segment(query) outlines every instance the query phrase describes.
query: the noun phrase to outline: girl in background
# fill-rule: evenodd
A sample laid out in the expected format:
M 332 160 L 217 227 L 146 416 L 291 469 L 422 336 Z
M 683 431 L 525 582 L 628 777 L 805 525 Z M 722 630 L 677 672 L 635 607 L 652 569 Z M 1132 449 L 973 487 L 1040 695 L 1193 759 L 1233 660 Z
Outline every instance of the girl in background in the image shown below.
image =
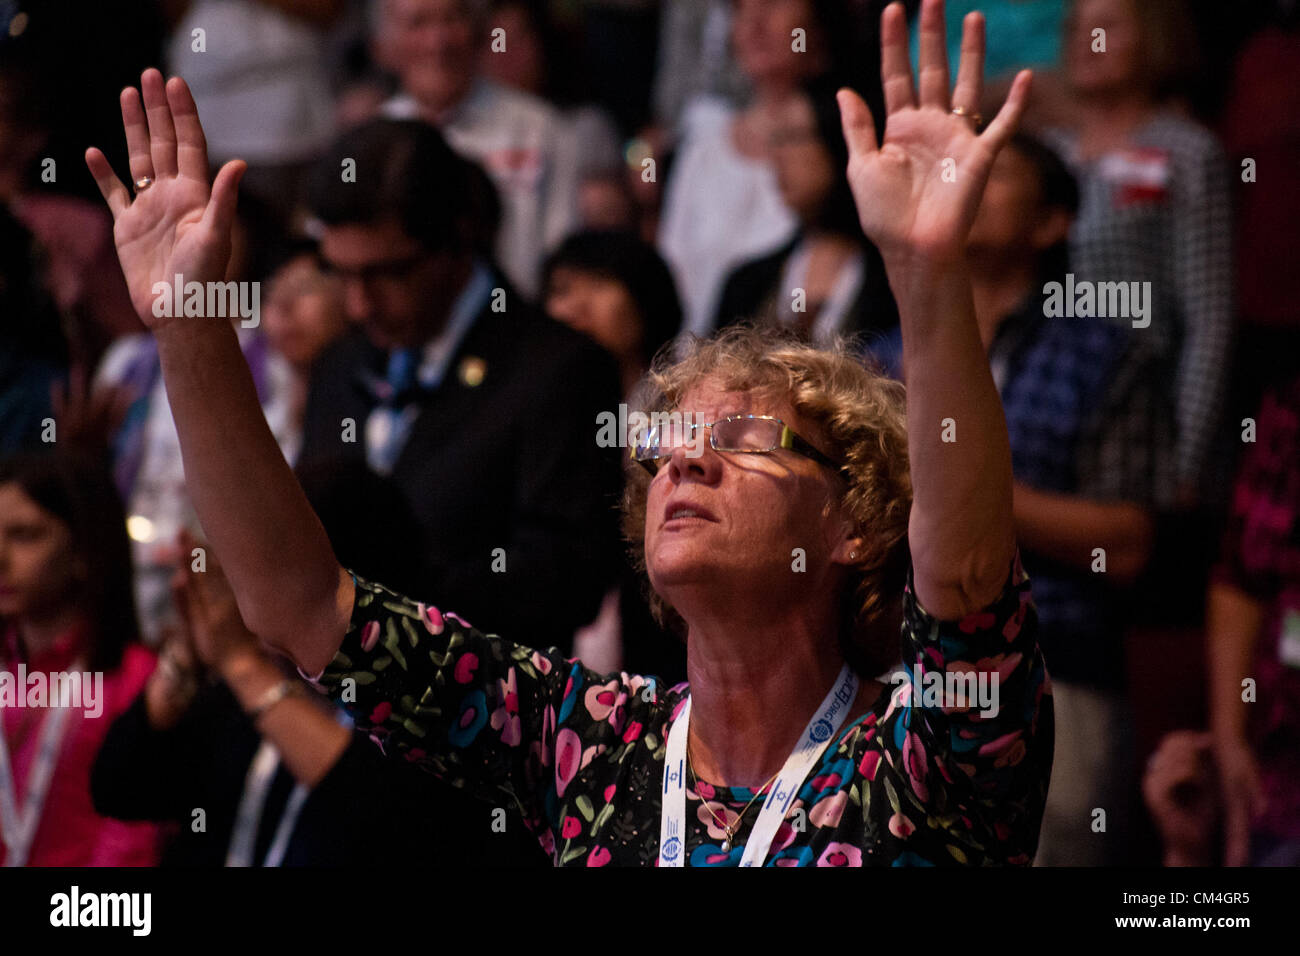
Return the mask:
M 0 671 L 9 671 L 16 682 L 24 664 L 29 688 L 34 675 L 82 674 L 82 695 L 69 706 L 0 706 L 0 865 L 85 866 L 153 865 L 157 859 L 157 830 L 152 824 L 125 824 L 96 814 L 89 793 L 90 767 L 110 725 L 142 688 L 154 667 L 153 655 L 137 643 L 137 624 L 132 595 L 131 564 L 122 506 L 108 475 L 90 460 L 63 451 L 19 456 L 0 463 Z M 24 688 L 18 687 L 24 705 L 29 701 Z

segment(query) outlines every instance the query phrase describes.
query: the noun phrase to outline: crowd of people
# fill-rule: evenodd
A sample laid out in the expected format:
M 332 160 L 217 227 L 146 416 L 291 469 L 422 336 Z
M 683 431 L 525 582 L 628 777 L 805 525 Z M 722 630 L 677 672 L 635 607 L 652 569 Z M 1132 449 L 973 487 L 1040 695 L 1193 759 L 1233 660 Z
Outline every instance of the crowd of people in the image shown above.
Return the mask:
M 887 5 L 881 0 L 155 0 L 122 41 L 115 3 L 75 16 L 60 2 L 0 6 L 0 212 L 0 671 L 104 673 L 103 713 L 0 706 L 0 862 L 45 865 L 312 865 L 379 861 L 524 866 L 657 862 L 643 750 L 662 765 L 685 700 L 691 724 L 692 865 L 749 865 L 738 836 L 763 788 L 758 758 L 785 753 L 780 724 L 729 694 L 742 674 L 760 701 L 801 676 L 810 711 L 832 675 L 801 626 L 832 621 L 827 601 L 790 590 L 757 547 L 697 556 L 721 569 L 700 585 L 646 519 L 679 467 L 734 490 L 737 506 L 816 523 L 807 485 L 823 464 L 852 470 L 845 508 L 879 540 L 807 549 L 836 587 L 869 591 L 872 626 L 892 632 L 891 654 L 842 652 L 857 669 L 849 735 L 799 796 L 811 835 L 787 826 L 767 836 L 777 865 L 860 865 L 872 839 L 880 861 L 1059 865 L 1300 865 L 1300 314 L 1288 252 L 1300 247 L 1300 190 L 1292 173 L 1300 129 L 1300 9 L 1284 0 L 1011 0 Z M 967 103 L 943 81 L 944 110 L 1000 146 L 961 240 L 962 289 L 901 269 L 899 224 L 880 223 L 840 88 L 857 90 L 881 137 L 906 136 L 894 18 L 907 18 L 922 105 L 935 106 L 933 17 L 943 16 L 954 67 L 971 9 L 986 15 L 983 95 Z M 226 316 L 232 342 L 166 342 L 150 283 L 132 282 L 133 249 L 216 254 L 127 212 L 163 195 L 224 237 L 222 280 L 257 292 L 255 314 Z M 890 672 L 961 650 L 1002 675 L 1005 721 L 952 725 L 979 754 L 945 759 L 882 688 Z M 935 452 L 900 425 L 933 408 L 963 442 L 1001 448 L 974 392 L 920 330 L 923 305 L 972 318 L 1006 427 L 1011 510 L 1002 517 L 998 463 L 967 450 L 970 474 L 934 478 Z M 601 421 L 633 408 L 677 408 L 688 395 L 707 415 L 714 450 L 696 463 L 602 439 Z M 979 526 L 980 602 L 948 601 L 934 537 Z M 731 447 L 800 455 L 792 476 L 709 474 Z M 782 425 L 770 447 L 730 446 L 722 423 L 751 413 Z M 784 574 L 803 539 L 751 513 L 753 543 L 779 551 Z M 312 644 L 346 589 L 339 658 Z M 966 166 L 943 157 L 937 195 L 964 196 Z M 1003 127 L 1027 67 L 1035 89 L 1014 136 Z M 723 752 L 724 725 L 757 754 L 752 765 Z M 948 830 L 968 802 L 1006 814 Z M 447 692 L 435 702 L 414 699 L 399 672 Z M 748 644 L 716 623 L 754 621 Z M 877 835 L 868 802 L 894 806 Z M 61 68 L 70 50 L 91 65 L 73 77 Z M 183 77 L 198 115 L 163 77 Z

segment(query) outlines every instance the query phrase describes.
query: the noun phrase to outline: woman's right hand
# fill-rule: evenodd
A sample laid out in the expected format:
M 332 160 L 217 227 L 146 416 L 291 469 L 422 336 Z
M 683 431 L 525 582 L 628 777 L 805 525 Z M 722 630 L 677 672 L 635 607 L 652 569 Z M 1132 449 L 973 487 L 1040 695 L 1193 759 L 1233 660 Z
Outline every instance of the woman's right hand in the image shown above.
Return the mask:
M 134 308 L 148 328 L 157 331 L 177 317 L 154 315 L 155 283 L 166 282 L 169 289 L 179 273 L 183 283 L 223 281 L 230 253 L 238 183 L 246 167 L 241 159 L 225 163 L 209 187 L 206 143 L 192 94 L 179 76 L 165 83 L 159 70 L 149 69 L 142 74 L 143 104 L 136 88 L 123 89 L 120 100 L 133 183 L 147 177 L 154 182 L 133 198 L 114 173 L 101 150 L 91 147 L 84 159 L 113 215 L 115 244 Z

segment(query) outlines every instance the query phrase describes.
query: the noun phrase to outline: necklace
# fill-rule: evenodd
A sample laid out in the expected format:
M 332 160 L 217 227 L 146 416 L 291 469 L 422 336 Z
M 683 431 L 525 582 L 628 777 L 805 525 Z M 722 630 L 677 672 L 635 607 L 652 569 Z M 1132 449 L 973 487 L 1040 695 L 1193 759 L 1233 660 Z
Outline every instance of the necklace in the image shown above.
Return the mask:
M 734 823 L 729 826 L 720 820 L 709 805 L 708 801 L 701 798 L 703 806 L 719 829 L 723 830 L 726 835 L 722 844 L 721 848 L 724 853 L 729 853 L 732 848 L 733 841 L 742 824 L 745 815 L 755 802 L 767 789 L 780 773 L 779 769 L 755 794 L 740 813 Z M 699 778 L 693 768 L 688 743 L 687 750 L 687 763 L 693 780 L 698 786 Z

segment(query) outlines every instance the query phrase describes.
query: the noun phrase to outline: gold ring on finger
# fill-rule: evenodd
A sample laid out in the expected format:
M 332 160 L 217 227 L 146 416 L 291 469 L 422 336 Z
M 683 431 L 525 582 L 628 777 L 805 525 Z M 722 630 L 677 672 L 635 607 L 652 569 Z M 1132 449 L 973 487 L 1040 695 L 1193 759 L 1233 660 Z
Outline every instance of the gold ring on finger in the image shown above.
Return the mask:
M 960 106 L 955 106 L 951 109 L 951 113 L 962 117 L 971 120 L 977 129 L 983 123 L 983 117 L 979 112 L 972 110 L 968 110 Z
M 135 192 L 140 193 L 147 189 L 153 184 L 154 180 L 151 177 L 145 176 L 135 180 L 134 184 Z

